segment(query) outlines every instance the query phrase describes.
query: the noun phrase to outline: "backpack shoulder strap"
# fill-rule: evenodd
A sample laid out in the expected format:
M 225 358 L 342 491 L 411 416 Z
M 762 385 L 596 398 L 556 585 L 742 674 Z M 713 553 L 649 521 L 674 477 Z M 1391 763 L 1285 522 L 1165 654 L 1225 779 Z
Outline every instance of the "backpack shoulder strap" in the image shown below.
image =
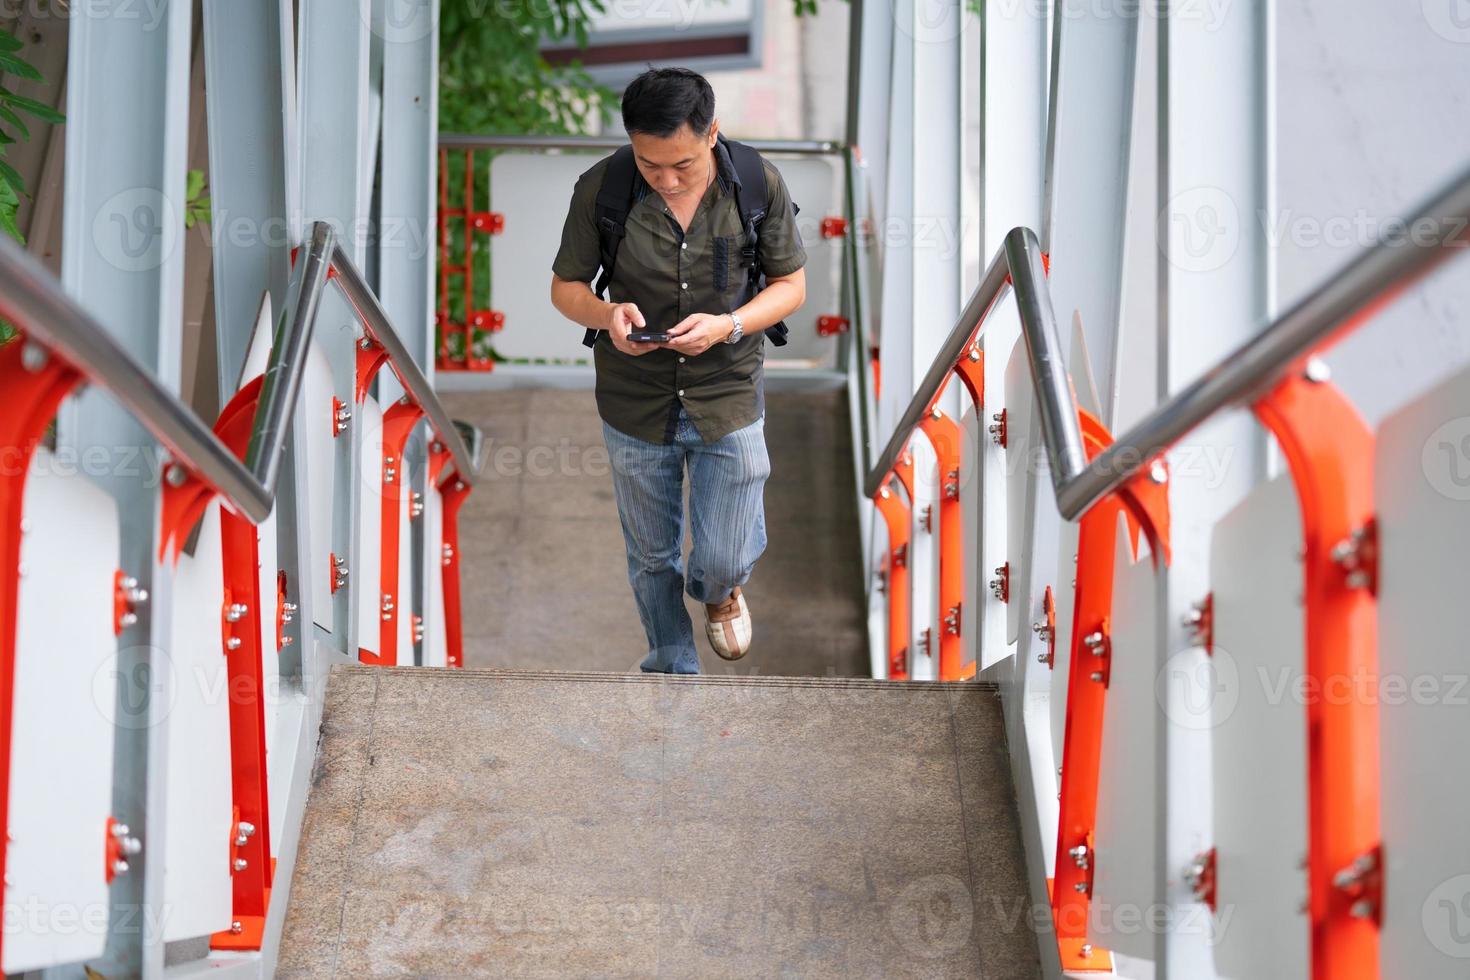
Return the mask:
M 722 134 L 717 138 L 724 142 L 741 184 L 735 194 L 744 229 L 744 243 L 742 247 L 742 260 L 748 271 L 746 301 L 763 287 L 764 276 L 760 266 L 758 245 L 760 228 L 770 208 L 770 192 L 767 183 L 763 158 L 757 150 L 747 144 L 727 138 Z M 765 334 L 775 346 L 785 346 L 788 330 L 784 321 L 768 328 Z
M 614 271 L 618 249 L 625 233 L 626 219 L 635 199 L 635 183 L 638 175 L 631 145 L 625 144 L 617 149 L 609 158 L 596 199 L 595 216 L 599 236 L 601 271 L 594 287 L 594 293 L 600 298 L 604 297 Z M 599 330 L 586 329 L 583 340 L 584 347 L 594 347 Z

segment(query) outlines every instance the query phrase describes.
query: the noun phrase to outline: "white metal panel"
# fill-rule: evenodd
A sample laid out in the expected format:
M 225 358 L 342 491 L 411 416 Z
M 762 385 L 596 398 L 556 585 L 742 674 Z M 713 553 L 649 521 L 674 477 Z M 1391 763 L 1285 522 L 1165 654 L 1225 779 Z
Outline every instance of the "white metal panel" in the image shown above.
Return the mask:
M 205 510 L 193 555 L 182 554 L 174 573 L 174 611 L 166 656 L 169 730 L 164 893 L 169 913 L 164 923 L 164 939 L 169 941 L 209 934 L 229 927 L 231 911 L 230 835 L 232 827 L 232 805 L 229 676 L 223 648 L 221 618 L 224 601 L 220 506 L 216 501 Z
M 1266 976 L 1307 977 L 1311 936 L 1308 917 L 1300 911 L 1306 899 L 1307 814 L 1306 711 L 1302 681 L 1305 676 L 1305 621 L 1301 598 L 1304 588 L 1299 507 L 1293 482 L 1283 477 L 1258 486 L 1214 527 L 1210 564 L 1214 626 L 1214 654 L 1193 668 L 1206 686 L 1201 699 L 1175 699 L 1170 721 L 1183 725 L 1208 725 L 1213 737 L 1215 847 L 1217 855 L 1217 901 L 1222 927 L 1216 937 L 1215 964 L 1222 976 L 1245 980 Z
M 425 492 L 425 508 L 421 523 L 426 551 L 433 557 L 425 563 L 429 573 L 423 589 L 425 607 L 422 613 L 425 619 L 425 633 L 424 666 L 445 667 L 447 660 L 446 619 L 444 605 L 442 551 L 442 511 L 440 493 L 430 485 Z
M 1380 558 L 1378 591 L 1382 831 L 1386 868 L 1381 959 L 1383 977 L 1463 977 L 1470 968 L 1470 844 L 1465 818 L 1470 811 L 1470 759 L 1463 750 L 1470 739 L 1470 673 L 1465 654 L 1465 636 L 1470 633 L 1470 603 L 1465 602 L 1466 555 L 1470 553 L 1470 371 L 1462 371 L 1388 417 L 1378 432 L 1376 468 Z
M 395 593 L 397 637 L 397 651 L 396 664 L 411 666 L 415 663 L 415 645 L 413 637 L 413 616 L 418 612 L 413 606 L 413 529 L 410 514 L 411 498 L 400 501 L 399 512 L 399 554 L 397 584 Z M 399 468 L 406 486 L 411 488 L 413 483 L 408 477 L 408 463 L 400 460 Z
M 329 559 L 332 549 L 335 459 L 332 410 L 335 393 L 331 368 L 321 347 L 314 343 L 310 347 L 307 367 L 300 396 L 307 422 L 304 434 L 302 459 L 306 473 L 305 486 L 309 489 L 306 509 L 311 518 L 306 522 L 309 540 L 300 549 L 312 592 L 311 614 L 316 624 L 329 632 L 335 632 L 332 595 L 330 590 Z
M 59 475 L 51 453 L 39 448 L 25 494 L 15 658 L 5 909 L 4 973 L 97 957 L 103 950 L 108 909 L 103 852 L 107 819 L 111 811 L 117 671 L 113 613 L 114 578 L 120 547 L 119 513 L 112 497 L 83 477 Z
M 1120 517 L 1115 538 L 1115 570 L 1111 619 L 1112 652 L 1101 745 L 1099 790 L 1095 825 L 1096 863 L 1088 929 L 1088 940 L 1113 952 L 1149 960 L 1154 954 L 1154 941 L 1142 912 L 1153 905 L 1157 870 L 1156 770 L 1152 764 L 1157 746 L 1154 653 L 1157 608 L 1157 577 L 1145 542 L 1135 565 L 1126 520 Z
M 1054 644 L 1054 662 L 1050 680 L 1050 703 L 1052 740 L 1060 752 L 1064 743 L 1067 701 L 1069 688 L 1070 650 L 1076 594 L 1075 589 L 1080 528 L 1080 523 L 1062 521 L 1058 531 L 1059 542 L 1057 564 L 1059 572 L 1053 587 L 1056 632 Z M 1035 643 L 1039 655 L 1046 645 L 1038 636 Z M 1044 616 L 1038 616 L 1035 622 L 1044 622 Z
M 382 597 L 381 578 L 381 516 L 383 457 L 383 413 L 376 399 L 369 395 L 356 408 L 362 435 L 361 496 L 361 519 L 359 525 L 357 561 L 350 574 L 356 581 L 352 585 L 362 591 L 357 609 L 360 648 L 377 653 L 380 647 L 380 621 Z
M 934 680 L 938 678 L 938 627 L 939 496 L 937 482 L 937 459 L 932 446 L 922 433 L 917 433 L 910 442 L 913 465 L 914 498 L 910 512 L 911 523 L 908 561 L 911 598 L 910 612 L 909 677 L 914 680 Z M 928 530 L 925 525 L 926 507 Z
M 262 663 L 262 697 L 264 701 L 264 720 L 266 740 L 267 767 L 276 748 L 279 725 L 278 713 L 281 685 L 279 651 L 277 645 L 277 617 L 279 612 L 277 510 L 273 509 L 271 515 L 257 527 L 258 555 L 258 572 L 261 607 L 258 619 L 261 639 Z
M 1031 448 L 1033 441 L 1032 422 L 1034 407 L 1034 394 L 1025 344 L 1018 340 L 1010 353 L 1005 376 L 1005 393 L 1007 444 L 1003 452 L 1006 473 L 1007 533 L 1005 557 L 1010 569 L 1009 602 L 1007 606 L 1007 642 L 1016 643 L 1023 627 L 1029 627 L 1028 607 L 1026 600 L 1035 504 L 1032 488 L 1040 476 L 1033 464 Z M 1051 494 L 1049 482 L 1043 489 L 1046 494 Z
M 505 153 L 498 154 L 490 164 L 491 198 L 494 209 L 505 216 L 505 231 L 490 237 L 486 272 L 493 272 L 493 307 L 505 314 L 505 327 L 493 340 L 498 353 L 513 359 L 590 360 L 590 351 L 580 345 L 583 330 L 560 315 L 550 302 L 551 259 L 557 252 L 566 209 L 576 178 L 599 158 L 590 154 Z M 842 213 L 839 195 L 843 186 L 837 158 L 772 156 L 767 159 L 780 171 L 793 200 L 802 210 L 797 220 L 806 254 L 806 304 L 786 321 L 791 332 L 786 347 L 766 346 L 766 358 L 771 363 L 795 361 L 836 368 L 835 338 L 819 338 L 815 327 L 818 315 L 840 315 L 838 287 L 841 264 L 841 239 L 822 239 L 819 230 L 822 216 Z M 561 189 L 555 193 L 531 193 L 532 188 Z

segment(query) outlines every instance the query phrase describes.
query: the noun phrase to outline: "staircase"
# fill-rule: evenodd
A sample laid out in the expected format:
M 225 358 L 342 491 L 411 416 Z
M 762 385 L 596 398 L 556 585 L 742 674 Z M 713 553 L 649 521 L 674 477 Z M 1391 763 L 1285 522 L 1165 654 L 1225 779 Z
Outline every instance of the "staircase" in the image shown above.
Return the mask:
M 382 669 L 335 666 L 328 682 L 321 736 L 276 976 L 1018 977 L 1040 976 L 999 698 L 990 686 L 787 677 L 691 677 L 501 669 Z

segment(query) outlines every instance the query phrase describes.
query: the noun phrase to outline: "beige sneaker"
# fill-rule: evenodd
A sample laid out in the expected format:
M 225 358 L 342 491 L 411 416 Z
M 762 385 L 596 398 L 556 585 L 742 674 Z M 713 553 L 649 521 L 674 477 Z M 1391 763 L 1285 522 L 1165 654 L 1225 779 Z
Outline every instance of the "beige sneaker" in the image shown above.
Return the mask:
M 713 649 L 722 659 L 733 661 L 742 658 L 749 650 L 752 631 L 752 623 L 749 611 L 740 588 L 736 587 L 725 601 L 715 604 L 706 604 L 706 635 Z

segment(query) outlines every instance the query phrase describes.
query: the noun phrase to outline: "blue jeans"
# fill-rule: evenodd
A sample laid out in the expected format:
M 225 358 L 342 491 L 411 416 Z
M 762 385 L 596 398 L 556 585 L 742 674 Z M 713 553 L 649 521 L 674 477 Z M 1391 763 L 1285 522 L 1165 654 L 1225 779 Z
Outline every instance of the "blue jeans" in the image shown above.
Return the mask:
M 733 588 L 744 584 L 767 543 L 762 492 L 770 471 L 762 419 L 706 444 L 681 408 L 672 444 L 656 444 L 633 438 L 603 423 L 605 441 L 611 460 L 614 489 L 625 539 L 629 578 L 650 649 L 640 668 L 646 672 L 698 674 L 700 666 L 683 592 L 702 603 L 717 603 L 727 599 Z M 684 529 L 683 481 L 686 464 L 689 472 L 689 505 L 693 542 L 686 584 L 682 560 Z

